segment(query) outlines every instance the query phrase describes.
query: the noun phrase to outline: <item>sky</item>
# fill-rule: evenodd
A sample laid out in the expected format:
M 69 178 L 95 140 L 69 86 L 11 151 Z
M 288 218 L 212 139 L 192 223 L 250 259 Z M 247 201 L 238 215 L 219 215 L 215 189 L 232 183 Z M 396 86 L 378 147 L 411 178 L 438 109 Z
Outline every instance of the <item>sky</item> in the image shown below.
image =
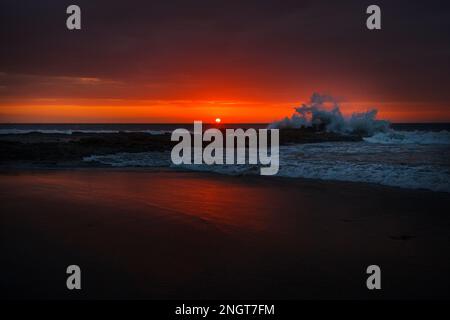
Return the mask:
M 218 116 L 225 122 L 269 122 L 293 114 L 293 108 L 308 100 L 312 93 L 319 92 L 333 96 L 341 102 L 344 115 L 377 107 L 380 117 L 395 122 L 450 122 L 450 3 L 446 1 L 383 1 L 231 0 L 121 0 L 96 1 L 88 0 L 1 0 L 0 5 L 0 123 L 140 123 L 212 121 Z M 366 6 L 375 3 L 380 6 L 382 14 L 382 30 L 369 31 L 366 27 Z M 71 31 L 66 28 L 66 7 L 76 3 L 81 9 L 81 30 Z

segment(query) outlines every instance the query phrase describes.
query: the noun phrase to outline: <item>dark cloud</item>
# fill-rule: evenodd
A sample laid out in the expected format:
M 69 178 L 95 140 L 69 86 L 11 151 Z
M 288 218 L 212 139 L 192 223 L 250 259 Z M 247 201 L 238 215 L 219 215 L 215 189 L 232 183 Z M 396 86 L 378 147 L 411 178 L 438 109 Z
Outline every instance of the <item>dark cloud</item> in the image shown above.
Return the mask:
M 449 99 L 450 13 L 448 1 L 376 1 L 382 7 L 383 27 L 381 31 L 370 32 L 365 27 L 365 8 L 372 2 L 364 1 L 248 0 L 233 1 L 229 0 L 99 1 L 86 0 L 68 1 L 2 0 L 0 13 L 1 30 L 0 72 L 4 72 L 2 85 L 9 96 L 39 92 L 67 96 L 73 94 L 103 97 L 107 94 L 106 85 L 86 91 L 74 89 L 78 83 L 66 83 L 69 78 L 96 78 L 108 81 L 125 83 L 120 95 L 142 96 L 181 95 L 190 88 L 210 89 L 227 87 L 231 94 L 235 83 L 252 95 L 262 94 L 283 98 L 295 98 L 295 91 L 310 87 L 314 90 L 347 87 L 380 99 L 403 100 L 407 99 L 445 101 Z M 65 8 L 74 2 L 82 8 L 82 31 L 68 31 L 65 27 Z M 51 76 L 55 86 L 42 86 Z M 16 75 L 31 75 L 35 77 L 20 77 Z

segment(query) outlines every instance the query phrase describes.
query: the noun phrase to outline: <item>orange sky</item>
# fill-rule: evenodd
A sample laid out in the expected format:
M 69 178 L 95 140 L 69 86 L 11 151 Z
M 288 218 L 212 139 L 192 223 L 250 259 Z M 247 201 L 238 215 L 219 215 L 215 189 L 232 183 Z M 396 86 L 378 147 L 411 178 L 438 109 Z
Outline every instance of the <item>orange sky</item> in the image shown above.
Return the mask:
M 365 10 L 358 1 L 257 1 L 197 0 L 195 6 L 184 0 L 120 1 L 110 0 L 106 9 L 88 0 L 79 0 L 79 4 L 87 14 L 81 30 L 69 31 L 64 24 L 65 8 L 59 1 L 33 1 L 25 5 L 17 1 L 8 1 L 0 12 L 7 29 L 0 34 L 0 42 L 5 50 L 0 50 L 0 123 L 184 123 L 199 120 L 212 123 L 217 116 L 225 123 L 267 123 L 293 114 L 293 108 L 309 101 L 310 96 L 315 92 L 331 96 L 340 101 L 344 116 L 374 108 L 379 109 L 378 118 L 396 122 L 450 122 L 450 100 L 449 45 L 450 21 L 440 6 L 425 6 L 420 0 L 411 0 L 415 5 L 404 6 L 394 1 L 384 2 L 386 27 L 379 31 L 369 31 L 364 22 Z
M 104 101 L 52 99 L 41 99 L 14 104 L 0 106 L 0 122 L 5 123 L 188 123 L 198 119 L 207 122 L 213 122 L 216 117 L 220 117 L 224 123 L 265 123 L 280 119 L 293 113 L 293 107 L 307 101 L 306 97 L 305 100 L 279 103 L 256 101 L 226 100 L 160 100 L 150 101 L 146 100 L 138 101 L 133 100 L 127 101 Z M 393 122 L 434 122 L 438 119 L 443 122 L 450 120 L 450 114 L 441 106 L 435 106 L 435 109 L 424 104 L 403 102 L 387 103 L 363 102 L 342 102 L 341 107 L 344 115 L 368 110 L 375 107 L 379 110 L 378 119 L 387 119 Z
M 188 78 L 172 76 L 171 80 L 150 81 L 147 77 L 141 79 L 133 74 L 127 74 L 121 78 L 108 78 L 40 75 L 0 72 L 0 104 L 0 123 L 189 123 L 199 119 L 205 122 L 214 122 L 216 117 L 220 117 L 224 123 L 267 123 L 293 114 L 294 108 L 308 101 L 313 92 L 325 93 L 334 97 L 340 102 L 342 113 L 347 116 L 354 112 L 362 112 L 375 108 L 379 111 L 378 118 L 396 122 L 443 122 L 450 121 L 450 106 L 439 99 L 430 100 L 430 92 L 409 94 L 413 101 L 405 100 L 405 95 L 391 87 L 371 80 L 366 74 L 348 74 L 344 79 L 339 79 L 339 75 L 308 75 L 308 77 L 294 77 L 288 72 L 272 78 L 266 73 L 253 68 L 249 70 L 218 71 L 215 73 L 203 71 L 195 72 Z M 279 81 L 285 78 L 290 80 Z

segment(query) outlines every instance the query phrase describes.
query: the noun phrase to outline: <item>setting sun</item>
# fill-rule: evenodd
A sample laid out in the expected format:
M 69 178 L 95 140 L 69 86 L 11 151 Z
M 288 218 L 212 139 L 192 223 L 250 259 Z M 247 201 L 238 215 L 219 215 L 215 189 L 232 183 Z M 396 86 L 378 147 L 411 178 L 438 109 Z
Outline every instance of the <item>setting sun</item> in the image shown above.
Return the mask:
M 221 119 L 220 118 L 216 118 L 215 121 L 217 123 L 221 123 Z

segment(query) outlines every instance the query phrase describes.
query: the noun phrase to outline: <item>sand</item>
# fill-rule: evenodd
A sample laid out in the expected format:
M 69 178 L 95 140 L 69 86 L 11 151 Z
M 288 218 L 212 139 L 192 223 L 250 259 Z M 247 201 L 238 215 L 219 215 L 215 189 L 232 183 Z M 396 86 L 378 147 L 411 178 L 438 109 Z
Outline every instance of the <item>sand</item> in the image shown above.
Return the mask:
M 450 194 L 385 187 L 367 184 L 334 182 L 254 176 L 234 177 L 205 173 L 138 170 L 99 169 L 12 171 L 0 173 L 1 251 L 1 298 L 18 299 L 28 298 L 47 299 L 217 299 L 361 299 L 450 298 L 450 269 Z M 366 267 L 372 264 L 380 265 L 382 273 L 382 290 L 370 292 L 366 287 Z M 80 265 L 82 272 L 82 291 L 66 290 L 66 267 L 72 264 Z

